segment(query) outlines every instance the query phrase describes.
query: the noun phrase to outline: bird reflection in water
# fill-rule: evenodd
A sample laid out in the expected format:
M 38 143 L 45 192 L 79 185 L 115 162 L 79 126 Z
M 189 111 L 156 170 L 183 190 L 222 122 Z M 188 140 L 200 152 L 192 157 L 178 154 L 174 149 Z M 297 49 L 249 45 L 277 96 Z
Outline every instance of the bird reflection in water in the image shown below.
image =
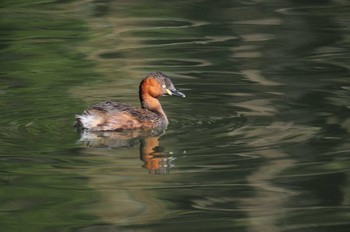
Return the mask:
M 97 132 L 82 130 L 80 139 L 79 143 L 83 144 L 89 147 L 102 148 L 114 149 L 136 147 L 139 143 L 140 149 L 140 158 L 144 163 L 143 167 L 147 169 L 150 174 L 164 174 L 169 173 L 171 168 L 174 166 L 171 162 L 176 159 L 171 156 L 172 152 L 166 152 L 164 147 L 159 146 L 159 138 L 165 133 L 163 129 L 154 129 L 152 130 L 138 130 L 116 131 L 105 131 Z

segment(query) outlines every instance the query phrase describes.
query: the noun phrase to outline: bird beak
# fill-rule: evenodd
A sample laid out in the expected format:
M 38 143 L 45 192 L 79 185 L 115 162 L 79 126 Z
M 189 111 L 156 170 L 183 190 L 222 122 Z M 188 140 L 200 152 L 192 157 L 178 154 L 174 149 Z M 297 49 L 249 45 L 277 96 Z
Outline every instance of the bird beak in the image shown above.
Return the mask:
M 174 96 L 185 97 L 185 94 L 184 94 L 179 91 L 175 89 L 169 90 L 171 89 L 166 89 L 167 94 L 171 96 Z

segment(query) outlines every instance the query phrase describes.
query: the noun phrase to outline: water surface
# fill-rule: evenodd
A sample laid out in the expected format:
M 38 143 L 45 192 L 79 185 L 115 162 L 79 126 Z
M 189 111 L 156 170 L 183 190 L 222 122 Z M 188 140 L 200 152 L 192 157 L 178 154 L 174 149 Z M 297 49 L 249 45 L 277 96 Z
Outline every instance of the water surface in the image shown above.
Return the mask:
M 210 231 L 346 231 L 349 226 L 349 167 L 350 133 L 349 108 L 350 91 L 349 70 L 349 3 L 345 1 L 177 1 L 172 3 L 159 1 L 5 1 L 0 2 L 1 58 L 1 70 L 0 103 L 3 109 L 0 117 L 1 225 L 2 231 Z M 170 76 L 177 87 L 186 94 L 186 98 L 160 98 L 171 123 L 166 131 L 101 133 L 97 134 L 80 133 L 73 128 L 74 115 L 90 105 L 108 99 L 138 105 L 138 83 L 150 71 L 161 71 Z

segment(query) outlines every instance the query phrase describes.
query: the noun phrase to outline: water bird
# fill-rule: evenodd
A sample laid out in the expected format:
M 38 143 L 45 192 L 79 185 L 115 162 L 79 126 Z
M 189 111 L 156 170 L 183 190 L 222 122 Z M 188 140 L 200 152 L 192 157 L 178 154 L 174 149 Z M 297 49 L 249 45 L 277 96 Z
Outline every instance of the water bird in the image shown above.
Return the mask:
M 173 96 L 185 97 L 185 95 L 176 89 L 169 77 L 160 72 L 151 72 L 141 82 L 139 86 L 139 97 L 141 104 L 141 108 L 136 107 L 123 103 L 109 101 L 105 101 L 94 105 L 88 108 L 81 114 L 76 116 L 76 122 L 75 126 L 90 131 L 109 131 L 137 129 L 164 128 L 168 127 L 169 121 L 158 99 L 159 97 L 168 95 Z

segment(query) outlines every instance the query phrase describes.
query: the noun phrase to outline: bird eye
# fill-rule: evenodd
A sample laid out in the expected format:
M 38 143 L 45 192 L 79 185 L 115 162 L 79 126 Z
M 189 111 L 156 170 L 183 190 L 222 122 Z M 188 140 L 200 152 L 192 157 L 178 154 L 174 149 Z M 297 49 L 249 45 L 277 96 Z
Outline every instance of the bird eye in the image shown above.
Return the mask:
M 163 83 L 162 88 L 166 88 L 166 85 L 164 84 Z

